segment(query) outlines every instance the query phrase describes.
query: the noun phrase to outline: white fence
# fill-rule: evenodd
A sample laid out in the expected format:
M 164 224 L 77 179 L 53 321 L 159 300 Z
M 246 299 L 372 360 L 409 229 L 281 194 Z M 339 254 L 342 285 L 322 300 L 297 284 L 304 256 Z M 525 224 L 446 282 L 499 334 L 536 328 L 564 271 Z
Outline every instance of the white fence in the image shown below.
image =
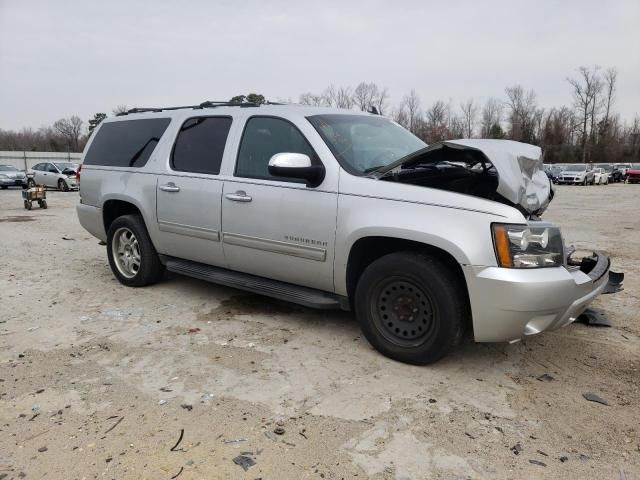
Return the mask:
M 0 151 L 0 164 L 12 165 L 21 170 L 26 170 L 32 168 L 34 164 L 50 161 L 69 161 L 78 163 L 82 157 L 82 153 L 50 152 L 14 151 Z

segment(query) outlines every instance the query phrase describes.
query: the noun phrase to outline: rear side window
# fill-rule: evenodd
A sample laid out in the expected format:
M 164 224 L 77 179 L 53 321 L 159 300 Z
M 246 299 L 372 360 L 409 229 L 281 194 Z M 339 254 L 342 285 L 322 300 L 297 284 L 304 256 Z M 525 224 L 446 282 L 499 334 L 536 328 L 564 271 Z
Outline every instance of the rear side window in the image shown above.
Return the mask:
M 219 174 L 226 141 L 233 120 L 229 117 L 195 117 L 185 121 L 180 130 L 172 153 L 171 165 L 173 170 L 198 173 Z
M 162 136 L 170 122 L 170 118 L 156 118 L 152 119 L 130 120 L 106 123 L 101 126 L 84 159 L 84 164 L 123 167 L 141 167 L 145 165 Z

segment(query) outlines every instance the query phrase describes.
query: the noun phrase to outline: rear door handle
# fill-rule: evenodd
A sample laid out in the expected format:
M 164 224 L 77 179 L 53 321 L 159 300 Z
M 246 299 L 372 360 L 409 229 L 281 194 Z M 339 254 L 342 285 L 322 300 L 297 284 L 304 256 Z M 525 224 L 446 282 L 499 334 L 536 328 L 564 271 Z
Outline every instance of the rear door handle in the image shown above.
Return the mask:
M 235 193 L 227 194 L 224 196 L 229 200 L 239 202 L 250 202 L 252 201 L 252 197 L 246 194 L 246 192 L 242 191 L 236 191 Z
M 176 186 L 173 182 L 169 182 L 168 184 L 162 185 L 159 186 L 159 189 L 166 192 L 178 192 L 180 191 L 180 187 Z

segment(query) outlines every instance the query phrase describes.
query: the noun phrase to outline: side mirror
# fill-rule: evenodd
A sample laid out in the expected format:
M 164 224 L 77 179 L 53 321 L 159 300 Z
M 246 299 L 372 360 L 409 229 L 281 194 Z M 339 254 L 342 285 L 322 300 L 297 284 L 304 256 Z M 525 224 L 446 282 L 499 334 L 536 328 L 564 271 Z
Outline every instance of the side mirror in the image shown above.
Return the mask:
M 306 180 L 307 187 L 317 187 L 323 181 L 325 174 L 324 166 L 320 165 L 313 165 L 310 157 L 304 154 L 296 153 L 290 153 L 286 152 L 276 154 L 272 156 L 268 164 L 268 170 L 271 175 L 284 177 L 301 179 Z

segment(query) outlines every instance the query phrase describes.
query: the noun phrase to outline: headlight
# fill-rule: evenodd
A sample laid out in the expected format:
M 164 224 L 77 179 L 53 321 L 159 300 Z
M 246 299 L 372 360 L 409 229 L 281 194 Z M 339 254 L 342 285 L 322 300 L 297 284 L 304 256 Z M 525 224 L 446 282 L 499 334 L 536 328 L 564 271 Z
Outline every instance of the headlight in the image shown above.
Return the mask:
M 507 268 L 529 268 L 556 267 L 563 265 L 563 243 L 559 227 L 548 226 L 535 227 L 523 225 L 492 224 L 492 228 L 494 247 L 499 266 Z

